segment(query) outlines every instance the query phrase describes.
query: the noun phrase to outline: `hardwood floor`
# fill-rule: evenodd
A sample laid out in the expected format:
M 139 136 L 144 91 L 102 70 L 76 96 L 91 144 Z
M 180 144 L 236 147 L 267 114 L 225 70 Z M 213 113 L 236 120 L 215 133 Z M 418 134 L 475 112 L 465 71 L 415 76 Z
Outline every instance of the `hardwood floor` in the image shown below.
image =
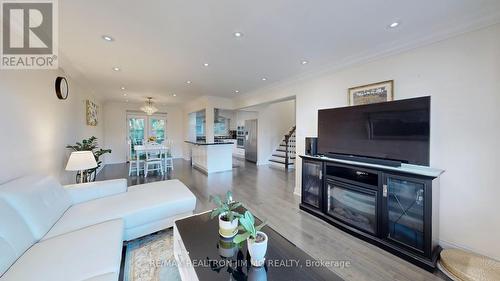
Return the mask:
M 174 170 L 163 176 L 152 175 L 147 178 L 134 176 L 128 177 L 128 164 L 117 164 L 105 166 L 98 176 L 98 180 L 121 178 L 127 178 L 129 185 L 168 179 L 178 179 L 186 184 L 198 199 L 195 212 L 201 212 L 214 208 L 209 201 L 209 194 L 224 194 L 227 190 L 231 190 L 235 199 L 242 202 L 257 216 L 262 219 L 267 220 L 269 225 L 293 243 L 316 259 L 350 261 L 351 266 L 342 268 L 329 268 L 346 280 L 390 280 L 407 281 L 430 280 L 450 280 L 440 273 L 432 274 L 370 244 L 356 238 L 298 209 L 300 199 L 293 194 L 295 183 L 295 174 L 266 166 L 261 166 L 235 159 L 235 167 L 232 172 L 212 174 L 208 176 L 195 169 L 191 168 L 190 162 L 178 158 L 174 162 Z

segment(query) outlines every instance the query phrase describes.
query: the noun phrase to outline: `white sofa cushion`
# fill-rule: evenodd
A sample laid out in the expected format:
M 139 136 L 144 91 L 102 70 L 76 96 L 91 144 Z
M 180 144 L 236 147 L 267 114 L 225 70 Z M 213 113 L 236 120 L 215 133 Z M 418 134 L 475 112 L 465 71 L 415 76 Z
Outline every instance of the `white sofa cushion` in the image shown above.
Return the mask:
M 20 257 L 4 275 L 0 279 L 0 281 L 70 281 L 93 280 L 117 280 L 117 275 L 120 269 L 122 246 L 123 224 L 123 220 L 113 220 L 85 228 L 40 242 L 32 246 L 24 255 Z M 111 279 L 109 275 L 111 273 L 116 279 Z
M 125 225 L 125 237 L 129 237 L 127 234 L 127 230 L 143 225 L 193 211 L 196 203 L 196 198 L 186 186 L 181 182 L 177 180 L 170 180 L 129 187 L 128 192 L 102 198 L 75 205 L 70 208 L 43 239 L 53 237 L 71 231 L 107 220 L 119 218 L 123 218 Z
M 0 276 L 16 261 L 18 257 L 22 255 L 30 246 L 36 242 L 36 240 L 33 236 L 29 228 L 16 211 L 3 200 L 0 198 Z
M 127 192 L 127 179 L 114 179 L 116 180 L 111 180 L 92 182 L 79 184 L 65 185 L 64 187 L 71 199 L 73 204 L 77 204 L 92 200 L 117 194 Z
M 70 206 L 71 204 L 70 198 L 64 189 L 53 177 L 31 176 L 17 179 L 4 184 L 0 188 L 0 198 L 3 199 L 21 215 L 29 227 L 34 237 L 38 240 L 42 238 Z

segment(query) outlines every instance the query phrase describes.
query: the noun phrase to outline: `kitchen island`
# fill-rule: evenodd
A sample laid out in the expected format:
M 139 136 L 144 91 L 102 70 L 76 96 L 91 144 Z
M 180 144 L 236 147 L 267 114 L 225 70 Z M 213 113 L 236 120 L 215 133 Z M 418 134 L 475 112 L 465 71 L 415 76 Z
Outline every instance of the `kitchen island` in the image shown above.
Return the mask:
M 232 155 L 234 143 L 231 141 L 205 142 L 201 141 L 184 141 L 189 144 L 191 151 L 191 156 L 192 166 L 202 171 L 207 174 L 232 170 Z

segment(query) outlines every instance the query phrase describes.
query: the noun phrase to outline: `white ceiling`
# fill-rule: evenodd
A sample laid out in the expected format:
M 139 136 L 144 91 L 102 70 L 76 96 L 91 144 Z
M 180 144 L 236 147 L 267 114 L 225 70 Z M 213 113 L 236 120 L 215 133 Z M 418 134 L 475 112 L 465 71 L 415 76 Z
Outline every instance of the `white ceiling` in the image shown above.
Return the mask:
M 338 65 L 361 58 L 372 56 L 387 50 L 438 39 L 463 31 L 500 21 L 500 1 L 496 0 L 310 0 L 197 0 L 66 0 L 60 2 L 60 39 L 61 65 L 74 79 L 85 78 L 97 94 L 108 100 L 141 100 L 150 95 L 163 103 L 184 102 L 203 95 L 231 97 L 240 94 L 293 77 L 318 70 L 326 66 Z M 101 35 L 111 35 L 116 41 L 108 43 L 102 39 Z M 395 21 L 402 23 L 398 28 L 390 29 L 386 26 Z M 235 38 L 233 32 L 243 32 L 243 37 Z M 117 73 L 111 69 L 116 65 L 122 70 Z M 310 62 L 305 65 L 301 64 L 302 59 Z M 121 91 L 120 86 L 125 86 L 127 90 Z M 208 68 L 202 65 L 209 62 Z

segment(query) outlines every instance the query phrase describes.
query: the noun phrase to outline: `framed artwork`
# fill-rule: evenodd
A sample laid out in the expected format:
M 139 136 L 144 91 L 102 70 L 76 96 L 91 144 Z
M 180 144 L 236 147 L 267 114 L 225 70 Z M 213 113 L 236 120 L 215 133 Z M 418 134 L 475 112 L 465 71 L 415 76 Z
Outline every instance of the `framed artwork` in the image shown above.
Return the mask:
M 97 126 L 98 122 L 98 106 L 93 102 L 89 100 L 86 100 L 86 119 L 87 125 L 92 126 Z
M 349 105 L 359 105 L 391 101 L 393 100 L 393 89 L 394 81 L 390 80 L 351 88 L 348 91 Z

